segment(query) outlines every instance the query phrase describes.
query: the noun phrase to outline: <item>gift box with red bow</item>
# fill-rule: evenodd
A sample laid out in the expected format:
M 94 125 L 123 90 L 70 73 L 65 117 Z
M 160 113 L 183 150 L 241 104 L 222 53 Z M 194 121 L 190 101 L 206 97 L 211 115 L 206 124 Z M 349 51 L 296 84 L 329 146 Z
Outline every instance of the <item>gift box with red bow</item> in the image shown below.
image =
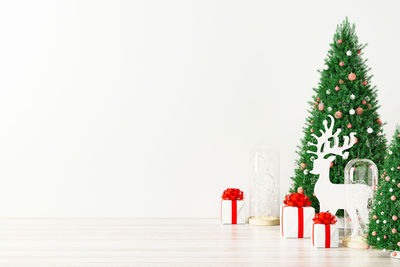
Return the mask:
M 311 231 L 310 226 L 312 222 L 312 218 L 314 217 L 315 211 L 313 207 L 310 207 L 311 203 L 309 200 L 309 197 L 301 193 L 293 193 L 286 196 L 284 201 L 284 205 L 282 205 L 280 211 L 280 215 L 281 233 L 284 238 L 306 238 L 311 237 Z
M 312 232 L 312 243 L 314 247 L 330 248 L 334 247 L 338 247 L 339 239 L 339 232 L 338 227 L 336 223 L 337 221 L 334 215 L 328 212 L 321 212 L 317 214 L 313 217 Z
M 221 222 L 224 224 L 245 224 L 246 217 L 245 210 L 245 203 L 244 199 L 243 192 L 238 189 L 232 188 L 228 188 L 223 192 L 221 204 Z
M 400 259 L 400 252 L 398 251 L 395 251 L 391 252 L 390 256 L 393 258 L 398 259 Z

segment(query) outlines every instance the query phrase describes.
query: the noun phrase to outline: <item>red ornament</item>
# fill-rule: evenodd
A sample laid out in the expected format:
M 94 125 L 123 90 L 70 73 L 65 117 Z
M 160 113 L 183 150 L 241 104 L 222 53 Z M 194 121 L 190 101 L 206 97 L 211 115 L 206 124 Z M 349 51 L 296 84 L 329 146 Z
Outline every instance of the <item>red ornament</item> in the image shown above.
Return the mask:
M 390 181 L 390 177 L 388 176 L 386 176 L 385 179 L 385 181 L 389 182 Z
M 314 130 L 312 129 L 309 131 L 312 133 L 314 133 Z
M 340 44 L 344 41 L 341 39 L 340 38 L 337 42 L 339 43 L 337 44 Z
M 303 194 L 304 193 L 304 189 L 302 187 L 298 187 L 297 192 Z
M 400 166 L 398 166 L 397 169 L 400 170 Z
M 361 54 L 361 50 L 359 50 L 358 49 L 357 54 Z
M 348 79 L 352 81 L 356 79 L 356 75 L 354 73 L 350 73 L 348 76 Z
M 392 220 L 396 221 L 398 218 L 396 215 L 393 215 L 392 218 Z
M 366 100 L 363 100 L 362 103 L 363 104 L 365 105 L 366 104 Z
M 320 101 L 320 97 L 318 97 L 317 100 L 318 103 Z
M 336 116 L 334 117 L 338 119 L 342 118 L 342 112 L 338 111 L 336 112 L 335 112 L 334 116 Z
M 396 200 L 396 196 L 392 195 L 391 198 L 392 201 L 395 201 Z
M 373 215 L 373 219 L 377 220 L 375 219 L 377 219 L 377 215 Z
M 392 231 L 393 234 L 397 233 L 397 229 L 393 228 Z
M 332 168 L 334 164 L 333 163 L 332 161 L 330 164 L 330 168 Z
M 324 105 L 322 102 L 318 104 L 318 109 L 319 111 L 323 111 L 324 109 Z
M 353 126 L 349 123 L 347 126 L 348 129 L 349 127 L 349 129 Z
M 300 163 L 300 169 L 303 170 L 306 168 L 306 164 L 304 163 Z
M 372 234 L 372 236 L 376 236 L 376 232 L 374 231 L 370 234 Z
M 363 108 L 359 107 L 356 109 L 356 113 L 359 115 L 361 115 L 363 112 Z
M 340 66 L 344 66 L 344 62 L 342 60 L 339 64 Z
M 380 126 L 382 123 L 381 119 L 379 118 L 378 117 L 377 122 Z
M 358 143 L 358 139 L 359 138 L 355 137 L 355 144 Z
M 365 87 L 367 85 L 367 81 L 363 81 L 364 82 L 362 83 Z
M 387 239 L 387 236 L 385 234 L 384 239 Z
M 399 246 L 400 248 L 400 240 L 397 244 L 397 246 Z
M 344 81 L 343 80 L 339 80 L 339 84 L 343 84 Z
M 397 187 L 400 188 L 400 183 L 398 183 Z
M 339 86 L 336 86 L 335 89 L 335 91 L 339 91 L 340 90 Z
M 390 254 L 394 257 L 398 256 L 397 255 L 397 252 L 395 251 L 394 251 Z

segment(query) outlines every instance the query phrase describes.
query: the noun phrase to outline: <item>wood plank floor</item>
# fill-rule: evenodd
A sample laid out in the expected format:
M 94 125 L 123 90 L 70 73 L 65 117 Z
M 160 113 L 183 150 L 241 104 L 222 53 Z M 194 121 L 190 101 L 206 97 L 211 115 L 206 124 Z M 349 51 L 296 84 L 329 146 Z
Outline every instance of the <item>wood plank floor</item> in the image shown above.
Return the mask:
M 387 253 L 375 250 L 361 250 L 345 248 L 319 249 L 311 247 L 309 239 L 299 239 L 281 240 L 278 226 L 269 227 L 242 225 L 220 225 L 218 220 L 214 219 L 0 219 L 0 266 L 142 266 L 281 266 L 380 266 L 400 266 L 400 261 L 390 258 Z

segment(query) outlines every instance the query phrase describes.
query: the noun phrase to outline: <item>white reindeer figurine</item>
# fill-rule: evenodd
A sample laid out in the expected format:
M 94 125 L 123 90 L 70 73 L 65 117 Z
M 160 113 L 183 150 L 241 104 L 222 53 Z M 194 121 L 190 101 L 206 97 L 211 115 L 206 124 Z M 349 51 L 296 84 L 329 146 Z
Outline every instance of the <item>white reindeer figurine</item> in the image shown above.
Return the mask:
M 306 152 L 314 154 L 318 157 L 314 161 L 311 173 L 319 176 L 314 188 L 314 192 L 320 203 L 320 211 L 328 211 L 334 214 L 340 209 L 345 209 L 349 215 L 354 228 L 353 229 L 352 236 L 358 235 L 360 228 L 357 212 L 357 210 L 364 224 L 368 222 L 368 201 L 373 195 L 372 189 L 368 186 L 363 184 L 332 184 L 329 177 L 330 165 L 335 159 L 337 154 L 347 160 L 348 152 L 343 152 L 351 147 L 356 143 L 355 133 L 350 133 L 350 137 L 344 136 L 343 146 L 339 146 L 339 136 L 341 129 L 338 129 L 333 135 L 334 119 L 330 114 L 331 124 L 328 128 L 327 120 L 322 121 L 326 132 L 321 130 L 321 136 L 319 137 L 314 134 L 312 136 L 317 140 L 317 144 L 311 144 L 317 148 L 317 152 L 309 151 Z M 331 144 L 331 138 L 333 138 L 333 147 Z

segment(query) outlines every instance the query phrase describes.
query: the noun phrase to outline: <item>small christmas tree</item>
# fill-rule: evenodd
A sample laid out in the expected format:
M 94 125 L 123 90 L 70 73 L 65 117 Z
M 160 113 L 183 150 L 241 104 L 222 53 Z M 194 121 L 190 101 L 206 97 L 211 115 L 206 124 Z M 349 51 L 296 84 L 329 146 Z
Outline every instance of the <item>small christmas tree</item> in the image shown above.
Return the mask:
M 348 160 L 356 158 L 363 158 L 372 160 L 380 168 L 383 162 L 386 141 L 382 129 L 382 123 L 377 112 L 378 106 L 377 95 L 375 86 L 371 86 L 371 76 L 366 73 L 370 70 L 362 56 L 365 45 L 359 44 L 355 31 L 355 25 L 350 25 L 347 19 L 338 26 L 329 50 L 324 69 L 320 71 L 321 77 L 318 88 L 314 88 L 315 94 L 311 103 L 310 114 L 303 129 L 305 137 L 301 141 L 298 153 L 300 157 L 297 163 L 290 192 L 300 192 L 309 196 L 313 206 L 318 212 L 319 208 L 318 200 L 313 196 L 315 183 L 319 177 L 310 173 L 315 157 L 307 152 L 308 150 L 315 151 L 315 147 L 309 144 L 314 141 L 313 134 L 319 135 L 323 127 L 323 121 L 327 119 L 327 115 L 332 115 L 336 118 L 334 132 L 338 128 L 343 129 L 339 137 L 343 141 L 343 136 L 347 136 L 352 132 L 356 132 L 357 143 L 350 149 L 348 158 L 336 157 L 335 161 L 331 163 L 330 178 L 332 183 L 344 183 L 344 168 Z M 343 210 L 337 214 L 343 216 Z
M 369 232 L 367 240 L 368 244 L 376 248 L 395 250 L 400 250 L 400 222 L 400 129 L 397 128 L 384 163 L 383 171 L 378 183 L 378 188 L 375 194 L 373 209 L 371 213 L 369 227 Z

